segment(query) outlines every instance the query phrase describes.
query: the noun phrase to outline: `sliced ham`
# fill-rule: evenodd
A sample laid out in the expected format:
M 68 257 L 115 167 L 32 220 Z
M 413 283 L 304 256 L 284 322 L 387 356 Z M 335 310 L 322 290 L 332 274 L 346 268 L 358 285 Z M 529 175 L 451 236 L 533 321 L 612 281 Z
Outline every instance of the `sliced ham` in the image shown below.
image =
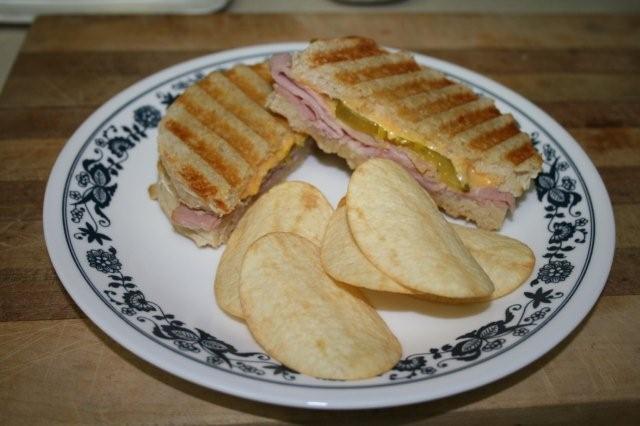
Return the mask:
M 170 219 L 176 224 L 183 227 L 194 230 L 212 231 L 219 225 L 222 220 L 222 218 L 212 213 L 210 213 L 200 210 L 192 209 L 183 204 L 179 204 L 173 211 Z
M 401 149 L 387 143 L 381 143 L 371 136 L 354 130 L 344 125 L 331 114 L 323 98 L 315 92 L 295 82 L 291 75 L 291 58 L 290 54 L 285 53 L 272 56 L 270 63 L 271 72 L 275 82 L 275 90 L 289 101 L 309 123 L 325 136 L 334 139 L 362 157 L 371 158 L 386 158 L 397 162 L 410 172 L 423 187 L 431 193 L 448 191 L 453 192 L 458 196 L 470 198 L 480 202 L 489 202 L 508 206 L 512 211 L 515 207 L 515 199 L 512 194 L 493 188 L 476 188 L 464 193 L 450 190 L 444 183 L 439 181 L 430 163 L 412 159 Z M 426 170 L 422 174 L 419 170 Z
M 227 225 L 231 222 L 236 223 L 255 200 L 261 195 L 286 178 L 292 167 L 299 163 L 305 155 L 307 150 L 303 147 L 293 147 L 287 159 L 269 171 L 262 183 L 259 193 L 249 199 L 245 200 L 235 208 L 233 212 L 223 216 L 219 216 L 213 213 L 198 209 L 193 209 L 181 203 L 174 209 L 171 215 L 171 219 L 174 224 L 191 230 L 209 232 L 219 227 Z
M 475 199 L 479 201 L 488 201 L 496 203 L 505 203 L 513 213 L 515 206 L 515 197 L 511 193 L 505 192 L 495 188 L 489 187 L 481 187 L 479 188 L 475 188 L 470 191 L 466 193 L 468 197 Z
M 275 83 L 274 87 L 276 91 L 286 97 L 296 106 L 303 117 L 311 122 L 329 137 L 338 138 L 343 134 L 342 126 L 334 120 L 324 105 L 322 105 L 323 101 L 318 94 L 313 91 L 304 88 L 296 84 L 290 77 L 291 61 L 291 56 L 285 53 L 272 56 L 270 63 L 271 70 Z

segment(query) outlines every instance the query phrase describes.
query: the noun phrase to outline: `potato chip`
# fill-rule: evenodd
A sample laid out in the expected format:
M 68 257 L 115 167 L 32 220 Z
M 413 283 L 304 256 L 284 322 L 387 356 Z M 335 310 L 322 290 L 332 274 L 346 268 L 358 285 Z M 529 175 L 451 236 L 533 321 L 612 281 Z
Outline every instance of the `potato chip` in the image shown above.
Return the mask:
M 346 207 L 339 205 L 330 218 L 323 240 L 321 250 L 321 260 L 326 272 L 333 278 L 338 281 L 354 286 L 367 288 L 373 290 L 407 294 L 411 294 L 416 292 L 399 284 L 376 268 L 362 253 L 354 241 L 348 226 Z
M 489 297 L 474 299 L 453 299 L 433 297 L 402 286 L 376 268 L 362 253 L 354 241 L 348 226 L 345 206 L 339 206 L 329 220 L 321 248 L 321 261 L 326 272 L 336 280 L 354 286 L 373 290 L 422 296 L 426 299 L 449 303 L 463 303 L 485 301 L 499 298 L 511 292 L 521 285 L 529 276 L 534 266 L 535 258 L 529 247 L 517 240 L 493 232 L 451 224 L 454 230 L 470 253 L 494 283 L 494 291 Z
M 365 257 L 385 274 L 404 286 L 420 292 L 447 298 L 480 298 L 489 296 L 494 290 L 491 280 L 469 253 L 451 227 L 442 216 L 433 200 L 408 172 L 392 161 L 381 159 L 372 159 L 361 164 L 354 172 L 350 181 L 347 196 L 347 217 L 352 236 Z
M 362 379 L 376 376 L 392 368 L 401 357 L 401 348 L 398 341 L 381 318 L 356 289 L 336 283 L 325 273 L 320 262 L 319 247 L 308 240 L 295 234 L 278 232 L 266 235 L 255 241 L 246 252 L 241 271 L 240 297 L 247 324 L 254 337 L 267 353 L 285 365 L 302 373 L 321 378 L 332 379 Z
M 489 231 L 474 228 L 470 228 L 454 224 L 453 228 L 471 254 L 494 283 L 494 290 L 489 299 L 494 299 L 504 296 L 519 287 L 530 275 L 535 263 L 535 256 L 529 247 L 518 240 Z
M 240 271 L 241 264 L 246 250 L 256 239 L 270 232 L 282 231 L 295 233 L 307 238 L 316 244 L 320 245 L 328 221 L 332 213 L 333 209 L 322 193 L 310 184 L 300 182 L 290 181 L 279 184 L 260 197 L 248 210 L 241 219 L 230 237 L 217 269 L 215 280 L 215 295 L 219 306 L 228 313 L 241 318 L 243 314 L 239 299 Z

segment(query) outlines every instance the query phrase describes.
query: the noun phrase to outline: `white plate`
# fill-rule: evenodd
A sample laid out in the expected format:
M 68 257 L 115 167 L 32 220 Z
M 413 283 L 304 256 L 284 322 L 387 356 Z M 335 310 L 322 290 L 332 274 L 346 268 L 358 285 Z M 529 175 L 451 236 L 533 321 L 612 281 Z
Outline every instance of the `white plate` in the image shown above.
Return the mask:
M 614 223 L 609 197 L 594 166 L 570 135 L 537 107 L 501 85 L 461 67 L 417 54 L 417 61 L 473 86 L 475 90 L 495 99 L 501 111 L 513 113 L 524 131 L 531 134 L 544 159 L 543 172 L 501 231 L 525 242 L 536 252 L 536 266 L 530 279 L 517 291 L 491 303 L 466 307 L 438 305 L 399 296 L 370 297 L 404 347 L 403 359 L 394 370 L 373 379 L 347 382 L 321 380 L 294 373 L 265 355 L 251 337 L 244 324 L 227 316 L 216 306 L 211 286 L 221 250 L 201 249 L 174 232 L 158 206 L 147 195 L 147 186 L 156 180 L 156 126 L 169 101 L 206 72 L 239 62 L 254 63 L 279 52 L 303 49 L 302 43 L 256 46 L 210 55 L 169 68 L 127 89 L 98 109 L 75 133 L 59 155 L 48 183 L 44 206 L 44 227 L 48 251 L 59 277 L 76 303 L 108 335 L 142 358 L 178 376 L 213 389 L 251 399 L 290 406 L 343 409 L 391 406 L 436 399 L 481 386 L 522 368 L 555 346 L 576 327 L 595 303 L 605 283 L 611 265 L 615 240 Z M 341 160 L 315 152 L 289 178 L 308 181 L 320 188 L 334 205 L 345 192 L 349 174 Z

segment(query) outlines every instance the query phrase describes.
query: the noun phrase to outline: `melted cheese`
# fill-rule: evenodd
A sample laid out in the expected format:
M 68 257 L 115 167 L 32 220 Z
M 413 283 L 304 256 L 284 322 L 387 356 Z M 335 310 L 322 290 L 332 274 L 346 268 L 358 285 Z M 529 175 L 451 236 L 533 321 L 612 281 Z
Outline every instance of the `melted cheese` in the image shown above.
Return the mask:
M 488 173 L 478 172 L 473 166 L 469 171 L 469 184 L 473 187 L 492 187 L 496 188 L 500 186 L 504 182 L 504 178 L 500 176 Z

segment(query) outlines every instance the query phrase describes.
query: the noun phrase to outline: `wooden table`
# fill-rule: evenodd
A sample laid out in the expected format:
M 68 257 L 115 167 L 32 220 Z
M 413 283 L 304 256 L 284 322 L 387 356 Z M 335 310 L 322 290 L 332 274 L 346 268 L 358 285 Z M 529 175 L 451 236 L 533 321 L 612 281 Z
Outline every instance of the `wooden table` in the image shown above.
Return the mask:
M 612 419 L 637 424 L 640 418 L 640 172 L 640 16 L 567 16 L 419 15 L 218 15 L 202 17 L 55 17 L 39 19 L 30 31 L 0 99 L 0 424 L 72 422 L 81 423 L 209 423 L 234 424 L 282 422 L 411 423 L 428 419 L 443 423 L 607 422 Z M 581 144 L 598 168 L 612 197 L 617 227 L 616 256 L 607 285 L 595 309 L 570 337 L 541 359 L 509 377 L 479 389 L 439 401 L 389 409 L 354 412 L 318 412 L 272 406 L 232 397 L 193 385 L 164 372 L 130 354 L 88 321 L 66 294 L 49 261 L 42 234 L 42 204 L 46 180 L 55 159 L 68 137 L 95 108 L 134 82 L 167 66 L 213 51 L 257 43 L 298 40 L 349 34 L 371 35 L 384 44 L 423 52 L 486 74 L 529 98 L 563 124 Z

